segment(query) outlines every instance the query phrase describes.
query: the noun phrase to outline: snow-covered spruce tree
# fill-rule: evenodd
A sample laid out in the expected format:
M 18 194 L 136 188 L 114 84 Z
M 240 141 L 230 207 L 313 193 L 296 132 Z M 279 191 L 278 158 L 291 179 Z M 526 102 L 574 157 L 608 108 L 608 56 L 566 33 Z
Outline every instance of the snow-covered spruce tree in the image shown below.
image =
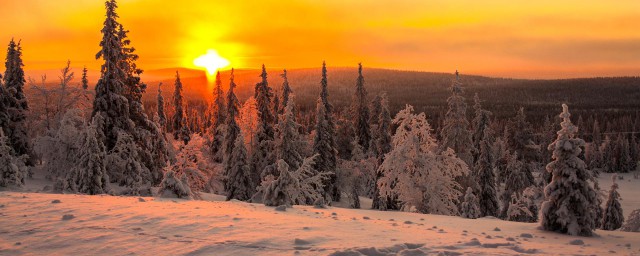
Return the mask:
M 25 185 L 25 178 L 27 174 L 27 168 L 25 165 L 26 155 L 16 157 L 14 152 L 10 145 L 9 138 L 5 135 L 1 128 L 0 130 L 0 187 L 5 187 L 12 186 L 21 187 Z
M 278 138 L 276 138 L 276 145 L 275 150 L 277 159 L 281 159 L 285 161 L 291 169 L 297 170 L 300 166 L 302 164 L 303 158 L 300 154 L 301 150 L 301 141 L 299 132 L 300 125 L 296 122 L 294 113 L 295 103 L 294 96 L 290 94 L 288 102 L 278 124 Z
M 283 114 L 287 105 L 288 105 L 289 99 L 289 95 L 293 93 L 293 92 L 289 84 L 287 75 L 287 71 L 285 68 L 282 75 L 281 73 L 281 77 L 283 78 L 282 91 L 282 102 L 280 105 L 280 109 L 278 110 L 278 114 Z M 295 110 L 296 109 L 292 110 L 295 111 Z
M 98 139 L 105 145 L 107 152 L 111 152 L 117 142 L 120 133 L 125 133 L 131 136 L 135 144 L 136 157 L 134 161 L 139 163 L 146 171 L 143 178 L 154 184 L 158 184 L 162 178 L 162 169 L 166 164 L 168 157 L 168 148 L 163 134 L 159 127 L 146 116 L 142 102 L 142 96 L 146 89 L 146 85 L 141 82 L 140 75 L 143 71 L 135 65 L 138 57 L 127 36 L 128 31 L 117 21 L 118 16 L 115 11 L 117 7 L 116 0 L 109 0 L 105 2 L 106 12 L 106 17 L 102 31 L 103 38 L 100 44 L 101 49 L 96 56 L 97 59 L 102 58 L 104 62 L 101 68 L 101 76 L 96 86 L 96 94 L 93 105 L 92 118 L 101 115 L 98 130 Z
M 529 207 L 530 203 L 526 197 L 519 193 L 515 192 L 511 194 L 506 217 L 506 220 L 510 221 L 523 222 L 535 222 L 535 214 L 537 213 L 531 211 Z
M 157 104 L 157 108 L 158 122 L 160 126 L 161 129 L 164 130 L 166 123 L 166 117 L 164 107 L 164 98 L 162 95 L 162 91 L 161 89 L 162 83 L 159 83 L 158 87 Z
M 358 65 L 358 76 L 356 82 L 356 84 L 353 107 L 354 114 L 353 118 L 356 138 L 358 138 L 358 144 L 362 147 L 364 152 L 368 152 L 369 148 L 369 144 L 371 139 L 371 133 L 369 123 L 369 111 L 368 107 L 367 94 L 366 90 L 364 86 L 364 78 L 362 74 L 362 65 L 360 62 Z
M 350 114 L 343 115 L 337 114 L 335 138 L 336 147 L 337 155 L 339 159 L 347 159 L 347 160 L 352 158 L 352 152 L 354 148 L 353 140 L 356 138 L 355 133 L 355 129 L 353 120 Z
M 258 113 L 257 104 L 254 98 L 251 96 L 244 102 L 239 110 L 239 115 L 236 120 L 243 136 L 245 140 L 245 144 L 250 156 L 256 140 L 256 135 L 258 128 Z
M 380 110 L 378 114 L 377 130 L 375 134 L 377 138 L 375 143 L 377 166 L 381 165 L 384 161 L 385 155 L 391 151 L 391 146 L 392 140 L 391 136 L 392 122 L 388 105 L 388 99 L 386 93 L 383 93 L 380 100 Z M 373 194 L 372 209 L 378 209 L 383 210 L 384 208 L 389 209 L 395 209 L 397 208 L 393 200 L 381 197 L 378 185 L 378 180 L 382 177 L 382 173 L 376 169 L 375 174 L 375 182 L 373 182 Z
M 374 190 L 376 181 L 376 172 L 377 166 L 376 157 L 368 155 L 363 152 L 362 148 L 358 143 L 358 139 L 352 141 L 353 147 L 351 160 L 338 159 L 337 172 L 340 190 L 347 193 L 347 201 L 350 207 L 356 209 L 361 207 L 359 196 L 365 196 L 370 197 L 374 194 Z
M 93 105 L 92 118 L 97 115 L 101 115 L 103 120 L 101 128 L 99 126 L 98 137 L 102 139 L 108 152 L 115 146 L 119 133 L 125 131 L 130 133 L 133 129 L 133 124 L 130 120 L 129 115 L 129 103 L 126 97 L 124 97 L 125 87 L 126 73 L 121 64 L 125 58 L 122 45 L 117 33 L 119 25 L 117 21 L 118 16 L 116 12 L 117 5 L 115 0 L 109 0 L 105 2 L 106 12 L 106 17 L 102 31 L 103 38 L 100 43 L 101 49 L 96 56 L 97 59 L 103 58 L 104 62 L 101 67 L 101 75 L 96 86 L 96 93 Z
M 528 178 L 525 172 L 527 171 L 524 164 L 518 157 L 516 153 L 508 155 L 510 158 L 508 159 L 506 168 L 509 172 L 504 184 L 503 190 L 500 194 L 500 199 L 502 203 L 501 210 L 499 217 L 506 219 L 508 216 L 507 212 L 509 208 L 512 194 L 520 194 L 529 186 L 533 185 Z
M 182 174 L 182 176 L 178 175 L 172 170 L 168 169 L 164 174 L 164 175 L 158 195 L 162 197 L 171 198 L 177 198 L 192 199 L 194 195 L 191 190 L 189 184 L 188 178 Z
M 484 135 L 484 131 L 487 129 L 490 129 L 490 120 L 491 112 L 483 109 L 482 108 L 480 99 L 477 93 L 474 96 L 474 107 L 475 116 L 472 122 L 472 137 L 474 150 L 474 160 L 477 161 L 480 154 L 480 150 Z M 492 145 L 493 141 L 490 142 Z
M 75 176 L 75 186 L 78 192 L 92 195 L 108 193 L 110 191 L 109 184 L 110 182 L 107 174 L 105 162 L 106 153 L 103 145 L 97 140 L 96 126 L 97 120 L 93 124 L 86 127 L 82 135 L 82 147 L 79 152 L 77 165 L 71 171 Z
M 144 176 L 144 172 L 149 170 L 144 170 L 142 165 L 137 161 L 138 157 L 138 150 L 132 136 L 126 133 L 121 132 L 115 145 L 106 158 L 107 162 L 106 166 L 108 175 L 112 178 L 114 182 L 118 182 L 120 186 L 124 186 L 131 189 L 133 193 L 140 188 L 143 183 L 142 177 Z
M 468 167 L 461 159 L 457 158 L 451 149 L 438 153 L 438 146 L 431 133 L 431 128 L 424 113 L 414 114 L 412 106 L 408 106 L 396 115 L 394 122 L 398 127 L 392 141 L 393 148 L 386 156 L 378 171 L 384 176 L 378 180 L 381 197 L 397 197 L 403 210 L 415 210 L 422 213 L 430 213 L 448 215 L 457 215 L 459 199 L 461 195 L 460 185 L 454 180 L 458 177 L 469 173 Z
M 633 170 L 633 164 L 634 166 L 633 160 L 630 154 L 630 147 L 629 142 L 625 135 L 621 134 L 618 134 L 618 138 L 616 142 L 616 147 L 615 151 L 617 152 L 616 165 L 617 166 L 616 171 L 626 173 Z
M 468 187 L 465 195 L 463 203 L 461 204 L 461 208 L 460 213 L 462 217 L 471 219 L 475 219 L 481 217 L 482 215 L 480 211 L 479 203 L 477 198 L 473 193 L 473 189 L 470 187 Z
M 584 145 L 584 140 L 575 137 L 578 128 L 571 123 L 567 105 L 563 104 L 563 112 L 559 115 L 563 120 L 556 140 L 548 147 L 553 150 L 553 161 L 547 165 L 546 170 L 552 173 L 552 181 L 545 188 L 545 200 L 542 204 L 540 212 L 541 220 L 541 227 L 545 230 L 569 234 L 570 235 L 591 236 L 597 224 L 597 217 L 594 208 L 598 207 L 597 192 L 590 183 L 591 177 L 591 172 L 587 170 L 586 165 L 579 157 Z
M 318 172 L 327 174 L 330 177 L 324 181 L 325 198 L 329 201 L 340 201 L 340 192 L 337 185 L 337 177 L 336 173 L 337 159 L 337 155 L 335 139 L 335 126 L 332 115 L 333 109 L 332 105 L 328 102 L 327 74 L 326 63 L 323 61 L 321 84 L 321 90 L 316 109 L 316 127 L 313 148 L 313 153 L 319 155 L 315 161 L 315 168 Z
M 607 136 L 606 134 L 605 138 L 600 146 L 600 152 L 602 152 L 602 161 L 601 168 L 603 171 L 608 173 L 615 172 L 615 151 L 613 143 L 608 134 Z
M 227 93 L 227 97 L 226 104 L 227 104 L 226 111 L 225 134 L 224 135 L 223 156 L 224 176 L 229 178 L 229 174 L 234 164 L 232 160 L 233 154 L 234 149 L 237 138 L 241 133 L 240 129 L 236 121 L 236 116 L 238 115 L 239 103 L 237 98 L 234 92 L 236 85 L 234 81 L 234 70 L 232 68 L 230 78 L 230 85 L 229 89 Z M 225 181 L 224 191 L 230 191 Z
M 255 191 L 255 184 L 252 180 L 252 176 L 248 160 L 247 152 L 245 147 L 243 135 L 239 134 L 236 139 L 231 158 L 231 169 L 227 172 L 227 176 L 225 178 L 225 188 L 227 188 L 226 195 L 227 200 L 235 199 L 243 201 L 249 200 Z
M 222 89 L 222 83 L 219 70 L 216 75 L 215 85 L 213 93 L 212 116 L 213 121 L 211 127 L 211 134 L 212 138 L 210 138 L 211 142 L 210 141 L 211 152 L 214 161 L 220 163 L 223 159 L 223 152 L 222 148 L 224 137 L 224 130 L 226 106 L 225 107 L 224 93 Z
M 275 119 L 272 112 L 271 102 L 273 94 L 268 84 L 266 68 L 262 64 L 262 72 L 260 76 L 262 81 L 256 84 L 254 98 L 256 99 L 258 111 L 258 127 L 254 149 L 250 152 L 252 153 L 251 157 L 252 179 L 255 184 L 259 184 L 260 178 L 266 167 L 275 163 L 274 144 L 275 133 L 274 128 Z
M 636 209 L 631 212 L 627 218 L 627 220 L 624 224 L 620 230 L 628 232 L 640 232 L 640 209 Z
M 478 192 L 480 212 L 480 217 L 489 216 L 498 216 L 499 206 L 497 199 L 496 184 L 496 180 L 494 174 L 494 170 L 493 163 L 495 162 L 493 158 L 493 136 L 491 128 L 487 127 L 483 130 L 483 136 L 479 144 L 478 152 L 479 152 L 473 171 L 472 176 L 478 183 Z
M 175 112 L 172 118 L 172 127 L 174 138 L 175 140 L 182 139 L 182 132 L 185 120 L 184 121 L 183 99 L 182 92 L 183 88 L 179 73 L 180 72 L 176 71 L 176 77 L 174 85 L 173 102 Z
M 70 170 L 77 164 L 78 160 L 77 156 L 79 155 L 82 147 L 82 137 L 77 135 L 83 134 L 86 125 L 82 110 L 74 108 L 69 110 L 65 113 L 60 121 L 59 128 L 53 133 L 42 136 L 36 138 L 34 145 L 34 149 L 44 163 L 42 169 L 46 171 L 45 177 L 50 180 L 54 181 L 60 178 L 66 177 L 68 170 Z
M 473 149 L 472 135 L 468 128 L 469 124 L 467 120 L 466 113 L 467 104 L 465 103 L 465 99 L 462 95 L 463 92 L 460 80 L 459 73 L 456 71 L 454 80 L 453 80 L 451 88 L 452 94 L 447 100 L 448 106 L 448 110 L 446 114 L 441 132 L 442 138 L 441 148 L 443 149 L 450 148 L 454 150 L 457 156 L 465 162 L 469 166 L 473 166 L 473 159 L 472 155 Z
M 87 74 L 88 70 L 86 67 L 87 66 L 84 66 L 82 72 L 81 83 L 83 90 L 87 90 L 88 88 L 88 83 L 89 83 Z
M 9 139 L 9 142 L 16 155 L 27 155 L 26 162 L 27 165 L 34 165 L 35 158 L 31 144 L 27 134 L 26 120 L 29 109 L 26 97 L 24 93 L 24 86 L 26 82 L 25 77 L 22 58 L 22 49 L 19 41 L 17 44 L 12 38 L 9 44 L 6 56 L 4 82 L 5 90 L 6 110 L 10 120 L 7 126 L 3 126 L 5 134 Z
M 194 193 L 204 191 L 207 187 L 207 183 L 209 180 L 209 176 L 206 169 L 206 161 L 203 152 L 203 147 L 205 144 L 205 139 L 195 133 L 186 145 L 181 145 L 179 150 L 176 154 L 175 161 L 170 165 L 170 169 L 179 177 L 183 176 L 188 177 L 190 190 Z
M 286 162 L 281 159 L 276 162 L 277 169 L 279 173 L 277 179 L 270 175 L 264 179 L 260 189 L 264 191 L 263 198 L 264 205 L 271 206 L 303 204 L 310 204 L 324 198 L 324 193 L 322 188 L 323 180 L 327 178 L 327 174 L 318 172 L 313 168 L 315 159 L 319 156 L 315 155 L 311 157 L 305 158 L 300 168 L 294 171 L 290 169 Z
M 623 211 L 620 204 L 620 195 L 617 190 L 619 185 L 616 183 L 617 175 L 613 174 L 612 177 L 612 184 L 603 214 L 602 225 L 602 229 L 607 230 L 615 230 L 621 227 L 624 221 Z
M 378 127 L 379 117 L 381 110 L 382 98 L 380 94 L 377 94 L 371 102 L 369 108 L 370 117 L 368 121 L 371 132 L 370 150 L 373 153 L 377 155 L 378 151 L 376 147 L 376 142 L 378 139 Z
M 507 143 L 510 148 L 519 155 L 520 159 L 523 160 L 527 165 L 530 161 L 538 159 L 539 152 L 534 142 L 533 143 L 534 136 L 531 124 L 526 120 L 526 116 L 524 110 L 524 108 L 520 108 L 516 116 L 511 120 L 507 124 L 508 129 L 509 133 L 507 135 Z
M 263 182 L 264 190 L 263 203 L 268 206 L 292 205 L 296 204 L 295 199 L 299 197 L 300 180 L 294 177 L 289 169 L 289 167 L 284 160 L 281 159 L 276 162 L 278 173 L 278 177 L 275 179 L 271 176 Z

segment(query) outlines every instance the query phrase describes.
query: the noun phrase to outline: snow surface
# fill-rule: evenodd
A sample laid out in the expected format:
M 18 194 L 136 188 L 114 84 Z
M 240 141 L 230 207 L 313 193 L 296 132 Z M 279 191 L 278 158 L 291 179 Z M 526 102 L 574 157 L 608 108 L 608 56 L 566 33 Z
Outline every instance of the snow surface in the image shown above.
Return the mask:
M 101 195 L 47 194 L 36 191 L 47 182 L 29 179 L 26 192 L 0 191 L 0 255 L 249 255 L 383 255 L 390 254 L 413 255 L 437 254 L 444 255 L 493 255 L 526 254 L 549 255 L 640 255 L 640 233 L 597 230 L 595 237 L 576 237 L 538 230 L 538 223 L 507 222 L 493 218 L 467 219 L 458 217 L 401 212 L 366 210 L 372 201 L 362 198 L 363 210 L 332 207 L 317 209 L 312 206 L 296 206 L 277 212 L 274 207 L 235 201 L 224 201 L 224 196 L 203 193 L 204 201 L 146 197 L 128 197 Z M 625 174 L 625 180 L 619 182 L 625 217 L 634 209 L 640 208 L 640 201 L 633 195 L 640 195 L 639 180 L 633 180 L 631 174 Z M 600 176 L 601 187 L 610 187 L 609 173 Z

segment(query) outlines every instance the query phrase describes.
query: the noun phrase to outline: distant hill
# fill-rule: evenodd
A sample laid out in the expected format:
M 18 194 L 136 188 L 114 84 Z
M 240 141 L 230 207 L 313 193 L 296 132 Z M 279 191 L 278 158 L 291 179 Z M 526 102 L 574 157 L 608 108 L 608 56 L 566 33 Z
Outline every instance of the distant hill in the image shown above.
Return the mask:
M 473 94 L 478 93 L 485 107 L 494 113 L 499 118 L 513 116 L 519 107 L 524 107 L 530 118 L 539 120 L 546 115 L 555 115 L 560 112 L 560 103 L 568 103 L 576 116 L 580 114 L 607 113 L 613 115 L 620 115 L 634 113 L 640 110 L 640 77 L 623 77 L 541 80 L 497 78 L 460 74 L 469 107 L 472 103 Z M 453 74 L 364 68 L 365 84 L 371 98 L 384 91 L 389 95 L 392 111 L 397 111 L 406 104 L 411 104 L 419 111 L 424 111 L 431 117 L 438 117 L 446 111 L 446 100 L 450 93 L 448 89 L 454 76 Z M 302 109 L 314 108 L 318 93 L 321 71 L 318 67 L 314 69 L 294 69 L 288 70 L 289 81 L 296 95 L 297 103 Z M 350 104 L 357 75 L 357 68 L 336 68 L 328 67 L 329 96 L 332 103 L 338 110 Z M 204 71 L 185 69 L 179 69 L 188 99 L 211 101 L 211 86 Z M 143 78 L 151 87 L 146 96 L 146 100 L 155 100 L 157 82 L 163 82 L 166 86 L 163 90 L 166 97 L 170 97 L 176 69 L 148 70 Z M 254 84 L 260 81 L 259 75 L 260 70 L 235 70 L 235 80 L 238 86 L 236 91 L 241 102 L 253 95 Z M 270 86 L 279 91 L 282 83 L 281 70 L 267 70 Z M 229 70 L 220 72 L 225 92 L 229 82 Z

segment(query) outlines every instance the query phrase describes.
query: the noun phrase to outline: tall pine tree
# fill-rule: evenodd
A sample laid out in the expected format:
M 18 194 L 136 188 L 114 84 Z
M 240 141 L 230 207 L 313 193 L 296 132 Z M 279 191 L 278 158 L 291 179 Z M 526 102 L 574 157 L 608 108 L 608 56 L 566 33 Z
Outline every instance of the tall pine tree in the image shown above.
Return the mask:
M 457 70 L 451 87 L 452 95 L 447 99 L 448 105 L 448 110 L 446 114 L 442 131 L 442 149 L 450 148 L 454 150 L 457 156 L 465 162 L 468 166 L 472 166 L 472 158 L 473 146 L 471 133 L 468 129 L 469 123 L 466 116 L 466 106 L 465 99 L 462 95 L 463 92 L 458 71 Z
M 579 158 L 584 142 L 583 140 L 575 137 L 578 128 L 572 124 L 567 105 L 563 105 L 563 112 L 559 115 L 563 120 L 556 140 L 548 147 L 553 150 L 553 161 L 546 166 L 547 171 L 552 173 L 552 181 L 545 188 L 545 199 L 541 207 L 541 225 L 544 230 L 566 233 L 570 235 L 591 236 L 593 231 L 596 227 L 598 217 L 594 209 L 598 206 L 597 193 L 590 183 L 591 174 L 583 160 Z
M 230 76 L 230 86 L 227 94 L 226 105 L 227 103 L 226 112 L 226 118 L 223 151 L 223 155 L 224 177 L 231 177 L 231 173 L 234 166 L 233 157 L 237 138 L 240 136 L 240 128 L 236 122 L 236 118 L 239 113 L 239 102 L 234 92 L 236 85 L 234 81 L 234 69 L 232 69 Z M 224 190 L 228 193 L 234 188 L 230 187 L 231 183 L 225 180 Z
M 369 144 L 371 139 L 371 133 L 369 123 L 369 111 L 368 107 L 367 94 L 366 90 L 364 86 L 364 78 L 362 74 L 362 65 L 360 62 L 358 65 L 358 77 L 356 81 L 356 86 L 355 90 L 353 111 L 354 111 L 355 133 L 358 143 L 362 148 L 364 152 L 368 152 L 369 148 Z
M 316 128 L 313 149 L 313 153 L 318 155 L 315 162 L 315 169 L 321 173 L 325 173 L 330 177 L 324 181 L 325 198 L 335 201 L 340 201 L 340 192 L 337 185 L 337 177 L 336 173 L 337 159 L 337 153 L 335 139 L 335 126 L 332 115 L 333 107 L 328 101 L 327 74 L 326 63 L 323 61 L 321 84 L 321 90 L 316 109 Z
M 258 129 L 257 131 L 255 147 L 252 151 L 251 162 L 252 164 L 253 180 L 255 184 L 259 184 L 260 178 L 262 173 L 266 167 L 275 163 L 275 156 L 273 150 L 273 144 L 275 136 L 274 125 L 275 120 L 272 111 L 271 100 L 273 96 L 267 80 L 267 74 L 265 66 L 262 65 L 261 81 L 255 85 L 255 94 L 254 96 L 257 102 L 258 112 Z
M 27 133 L 26 120 L 29 109 L 26 97 L 24 93 L 25 77 L 22 58 L 22 49 L 19 41 L 17 44 L 12 38 L 9 44 L 7 51 L 7 55 L 5 65 L 4 86 L 6 95 L 3 96 L 6 104 L 6 111 L 9 121 L 3 128 L 6 135 L 9 139 L 9 143 L 17 155 L 27 155 L 27 165 L 33 165 L 35 160 L 35 156 L 29 139 Z
M 214 99 L 212 107 L 212 116 L 213 120 L 211 128 L 211 132 L 213 137 L 211 143 L 211 152 L 213 156 L 213 160 L 216 162 L 222 162 L 223 158 L 222 150 L 222 146 L 224 138 L 223 127 L 225 123 L 225 108 L 224 93 L 222 89 L 222 83 L 219 70 L 216 75 L 215 85 L 214 89 L 213 94 Z
M 183 88 L 179 73 L 180 72 L 176 71 L 176 78 L 174 84 L 173 102 L 174 106 L 175 112 L 172 118 L 172 127 L 174 138 L 175 140 L 181 139 L 181 133 L 185 124 L 184 116 L 183 103 L 182 88 Z

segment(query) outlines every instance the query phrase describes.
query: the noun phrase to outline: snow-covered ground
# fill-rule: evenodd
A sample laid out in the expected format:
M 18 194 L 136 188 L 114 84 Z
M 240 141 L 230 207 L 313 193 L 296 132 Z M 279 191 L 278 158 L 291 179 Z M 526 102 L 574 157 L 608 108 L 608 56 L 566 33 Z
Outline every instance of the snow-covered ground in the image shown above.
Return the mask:
M 491 218 L 483 218 L 474 220 L 457 217 L 398 212 L 347 209 L 336 207 L 317 209 L 311 206 L 295 206 L 283 212 L 262 205 L 233 201 L 225 202 L 221 196 L 205 194 L 204 201 L 193 201 L 147 197 L 90 196 L 2 191 L 0 195 L 0 255 L 213 255 L 362 255 L 383 255 L 390 254 L 413 255 L 433 254 L 450 255 L 494 255 L 517 254 L 560 255 L 640 255 L 640 233 L 598 230 L 595 237 L 575 237 L 538 230 L 536 224 L 509 222 Z M 625 180 L 619 182 L 625 216 L 633 209 L 639 208 L 640 180 L 633 180 L 631 175 L 625 175 Z M 601 185 L 606 190 L 610 185 L 609 174 L 602 174 Z M 32 187 L 42 185 L 36 180 L 31 180 Z M 371 202 L 363 202 L 365 207 Z

